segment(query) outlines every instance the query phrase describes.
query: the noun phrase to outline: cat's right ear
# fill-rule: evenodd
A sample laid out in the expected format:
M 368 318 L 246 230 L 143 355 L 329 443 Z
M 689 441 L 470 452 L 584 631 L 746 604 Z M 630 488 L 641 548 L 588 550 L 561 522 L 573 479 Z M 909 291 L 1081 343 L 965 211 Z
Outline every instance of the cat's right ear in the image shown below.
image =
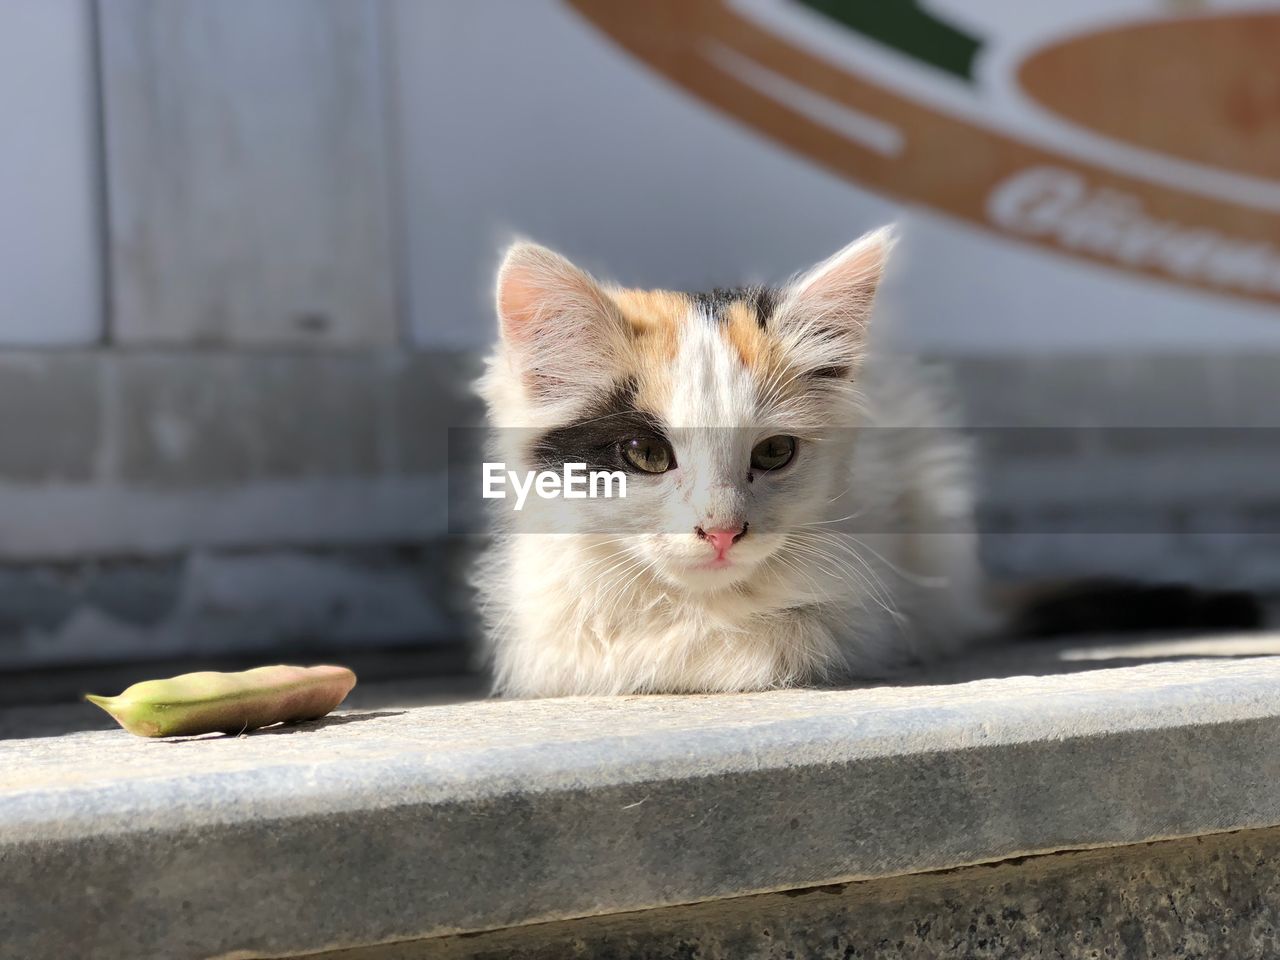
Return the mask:
M 569 389 L 591 389 L 597 382 L 608 383 L 614 378 L 610 362 L 620 355 L 625 326 L 612 300 L 591 276 L 554 251 L 533 243 L 519 240 L 509 248 L 497 273 L 496 300 L 501 336 L 527 388 L 535 397 L 554 399 Z
M 886 227 L 868 233 L 799 277 L 790 284 L 777 311 L 776 328 L 790 341 L 793 360 L 817 377 L 845 379 L 857 368 L 864 357 L 873 304 L 894 239 L 893 227 Z

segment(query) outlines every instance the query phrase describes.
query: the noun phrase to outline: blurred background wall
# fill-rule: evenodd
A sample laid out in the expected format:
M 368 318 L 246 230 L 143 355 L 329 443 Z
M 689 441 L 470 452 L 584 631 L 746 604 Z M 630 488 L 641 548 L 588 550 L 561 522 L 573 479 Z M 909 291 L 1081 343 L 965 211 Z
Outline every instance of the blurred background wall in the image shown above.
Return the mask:
M 196 655 L 455 644 L 463 634 L 462 545 L 444 535 L 447 429 L 476 419 L 465 387 L 494 331 L 488 287 L 503 242 L 530 235 L 620 283 L 697 289 L 787 277 L 875 225 L 898 220 L 904 242 L 882 296 L 881 344 L 949 361 L 963 418 L 982 432 L 984 552 L 1001 579 L 1111 574 L 1275 590 L 1280 582 L 1273 444 L 1280 373 L 1280 4 L 1090 0 L 1062 6 L 1001 0 L 690 0 L 637 4 L 592 0 L 2 0 L 0 21 L 0 669 Z

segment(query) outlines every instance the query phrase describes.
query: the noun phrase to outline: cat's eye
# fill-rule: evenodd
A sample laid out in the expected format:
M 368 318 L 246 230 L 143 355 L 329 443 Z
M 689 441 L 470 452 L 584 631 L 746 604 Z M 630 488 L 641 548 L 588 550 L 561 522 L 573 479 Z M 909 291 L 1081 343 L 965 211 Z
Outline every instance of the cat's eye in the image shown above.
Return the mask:
M 629 464 L 642 471 L 656 474 L 666 472 L 675 466 L 674 454 L 669 444 L 664 440 L 654 437 L 636 437 L 622 442 L 621 447 L 622 456 Z
M 753 469 L 768 471 L 779 469 L 789 463 L 794 456 L 796 448 L 796 441 L 794 437 L 783 435 L 775 435 L 760 442 L 753 448 L 751 456 L 751 465 Z

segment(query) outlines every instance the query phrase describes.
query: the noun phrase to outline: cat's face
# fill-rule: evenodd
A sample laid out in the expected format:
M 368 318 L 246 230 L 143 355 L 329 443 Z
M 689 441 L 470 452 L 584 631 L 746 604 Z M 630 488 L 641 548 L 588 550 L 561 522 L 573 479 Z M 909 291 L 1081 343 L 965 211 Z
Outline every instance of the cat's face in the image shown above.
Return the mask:
M 494 426 L 527 428 L 519 452 L 525 468 L 560 471 L 565 463 L 585 463 L 588 469 L 626 472 L 626 499 L 579 500 L 556 505 L 557 530 L 593 535 L 627 569 L 652 571 L 669 583 L 698 593 L 743 583 L 789 541 L 818 525 L 847 486 L 851 436 L 858 414 L 857 380 L 872 300 L 890 240 L 883 231 L 869 235 L 779 291 L 757 288 L 701 294 L 627 290 L 601 285 L 554 253 L 526 243 L 512 247 L 499 273 L 498 300 L 503 342 L 484 385 Z

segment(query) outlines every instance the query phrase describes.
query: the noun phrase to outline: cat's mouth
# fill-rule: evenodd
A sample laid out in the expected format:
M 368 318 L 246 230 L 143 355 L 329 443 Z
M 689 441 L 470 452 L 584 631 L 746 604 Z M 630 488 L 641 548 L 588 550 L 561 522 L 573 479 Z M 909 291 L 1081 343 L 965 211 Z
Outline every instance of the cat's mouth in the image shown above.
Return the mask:
M 748 576 L 754 565 L 747 557 L 721 556 L 696 556 L 672 557 L 662 565 L 666 577 L 672 582 L 695 592 L 713 591 L 725 588 Z
M 732 568 L 737 565 L 734 560 L 726 556 L 717 556 L 705 561 L 697 566 L 697 569 L 704 570 L 720 570 Z

